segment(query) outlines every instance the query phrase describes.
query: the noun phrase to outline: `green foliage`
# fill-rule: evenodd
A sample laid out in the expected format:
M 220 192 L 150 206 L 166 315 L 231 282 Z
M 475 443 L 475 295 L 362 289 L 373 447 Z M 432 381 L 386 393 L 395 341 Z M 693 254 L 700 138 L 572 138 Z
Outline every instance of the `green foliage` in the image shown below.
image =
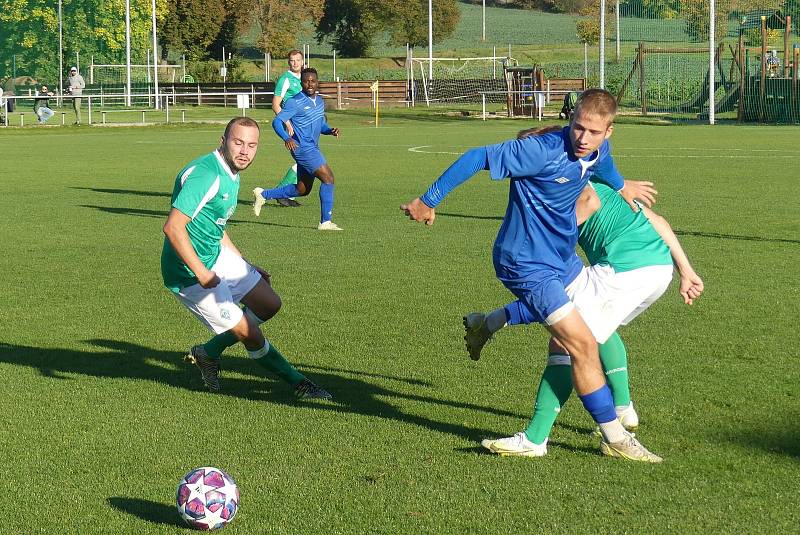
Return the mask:
M 188 60 L 193 61 L 205 59 L 209 57 L 209 48 L 219 35 L 226 13 L 224 0 L 170 0 L 169 11 L 159 33 L 162 42 L 165 46 L 162 57 L 166 57 L 166 50 L 169 46 L 175 53 L 185 53 Z
M 687 34 L 694 39 L 698 41 L 708 41 L 709 37 L 709 29 L 710 9 L 708 0 L 680 0 L 681 6 L 681 16 L 685 21 Z M 725 38 L 728 33 L 728 17 L 730 10 L 730 4 L 731 0 L 720 0 L 716 2 L 715 11 L 716 15 L 715 26 L 715 36 L 718 42 Z
M 554 11 L 562 13 L 577 14 L 588 8 L 591 8 L 594 4 L 598 4 L 594 7 L 599 10 L 599 3 L 595 0 L 548 0 L 551 4 Z
M 59 77 L 67 73 L 58 73 L 58 20 L 57 3 L 50 0 L 0 0 L 0 22 L 3 44 L 0 48 L 0 73 L 11 74 L 12 56 L 16 56 L 17 73 L 31 76 L 56 85 Z M 83 67 L 93 55 L 96 63 L 125 63 L 125 0 L 63 0 L 63 53 L 65 70 L 76 61 L 76 55 L 80 56 Z M 131 60 L 137 63 L 146 63 L 147 50 L 152 47 L 151 2 L 131 2 Z M 167 10 L 167 0 L 156 0 L 157 21 L 163 21 Z
M 410 44 L 418 47 L 427 43 L 428 5 L 427 0 L 389 0 L 382 2 L 373 2 L 369 0 L 326 0 L 325 13 L 317 27 L 317 36 L 319 41 L 327 37 L 331 39 L 332 45 L 343 57 L 357 57 L 367 55 L 377 35 L 382 30 L 387 32 L 390 42 L 396 45 Z M 459 7 L 455 0 L 441 0 L 433 3 L 434 31 L 434 40 L 438 41 L 451 35 L 457 27 L 460 15 Z
M 760 28 L 749 28 L 743 32 L 743 36 L 745 43 L 749 46 L 762 46 L 762 40 Z M 766 33 L 767 47 L 773 46 L 778 44 L 782 44 L 783 31 L 776 29 L 771 29 L 767 28 Z
M 275 57 L 285 56 L 288 51 L 297 47 L 299 30 L 309 24 L 316 24 L 322 16 L 324 0 L 238 0 L 240 7 L 237 12 L 240 18 L 239 22 L 243 28 L 246 22 L 251 20 L 258 24 L 259 34 L 255 44 L 257 49 L 263 52 L 268 52 Z
M 624 16 L 646 18 L 673 19 L 677 17 L 680 9 L 680 0 L 620 0 L 620 13 Z

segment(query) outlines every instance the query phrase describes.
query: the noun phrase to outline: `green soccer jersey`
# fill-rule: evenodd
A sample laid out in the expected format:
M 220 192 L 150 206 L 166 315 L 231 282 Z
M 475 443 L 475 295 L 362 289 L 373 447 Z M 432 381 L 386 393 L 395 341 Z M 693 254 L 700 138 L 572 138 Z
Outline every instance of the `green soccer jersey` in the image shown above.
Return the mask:
M 299 74 L 292 73 L 291 71 L 287 71 L 280 76 L 276 82 L 274 92 L 276 96 L 282 97 L 284 102 L 302 91 L 302 86 Z
M 671 265 L 672 261 L 669 249 L 653 227 L 643 211 L 633 212 L 623 197 L 604 183 L 592 180 L 592 184 L 601 201 L 601 208 L 581 226 L 578 243 L 585 253 L 590 265 L 598 264 L 609 265 L 618 273 L 655 265 Z
M 238 173 L 233 173 L 219 152 L 215 151 L 191 162 L 176 177 L 172 197 L 171 206 L 192 219 L 186 227 L 192 245 L 199 258 L 207 268 L 211 269 L 220 254 L 220 243 L 228 220 L 235 213 L 240 182 Z M 194 274 L 179 257 L 165 237 L 161 260 L 162 276 L 166 287 L 176 293 L 182 288 L 193 285 L 198 282 Z

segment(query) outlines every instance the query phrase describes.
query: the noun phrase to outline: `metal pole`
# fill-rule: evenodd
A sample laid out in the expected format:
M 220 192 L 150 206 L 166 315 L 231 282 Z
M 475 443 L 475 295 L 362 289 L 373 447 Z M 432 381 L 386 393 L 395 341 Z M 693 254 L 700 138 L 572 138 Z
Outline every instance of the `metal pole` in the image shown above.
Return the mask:
M 92 84 L 94 83 L 93 78 L 94 60 L 92 54 L 90 62 L 90 71 L 89 75 L 90 79 L 90 84 Z
M 584 41 L 584 79 L 588 81 L 588 43 Z
M 709 124 L 715 124 L 715 38 L 715 0 L 710 0 L 709 7 Z
M 616 24 L 616 62 L 619 63 L 620 59 L 620 13 L 619 15 L 620 8 L 620 4 L 619 0 L 616 0 L 615 10 Z
M 600 35 L 599 58 L 599 85 L 601 89 L 605 89 L 605 71 L 604 67 L 605 61 L 605 14 L 606 4 L 605 0 L 600 0 Z
M 334 48 L 333 53 L 333 81 L 335 81 L 337 80 L 336 71 L 336 51 Z
M 483 0 L 482 5 L 482 41 L 486 41 L 486 2 L 487 1 Z
M 131 71 L 130 48 L 130 0 L 125 0 L 125 13 L 126 35 L 126 91 L 125 102 L 127 107 L 131 107 Z
M 185 54 L 183 54 L 182 57 L 182 74 L 183 76 L 181 81 L 185 83 L 186 81 L 186 63 Z
M 76 50 L 76 65 L 78 69 L 79 73 L 80 71 L 80 66 L 79 51 Z
M 267 53 L 264 53 L 264 70 L 265 82 L 269 82 L 268 70 L 268 66 Z
M 59 83 L 59 95 L 58 100 L 59 107 L 61 104 L 61 97 L 63 94 L 63 47 L 62 43 L 63 39 L 62 31 L 63 32 L 62 25 L 63 27 L 62 12 L 62 0 L 58 0 L 58 16 L 59 38 L 59 73 L 58 77 Z
M 433 71 L 432 67 L 433 55 L 433 19 L 432 0 L 428 0 L 428 43 L 429 61 L 428 74 L 429 80 L 433 80 Z
M 153 36 L 152 34 L 153 46 L 153 73 L 155 101 L 155 108 L 156 110 L 160 109 L 158 73 L 157 70 L 158 63 L 157 54 L 157 36 L 156 13 L 156 5 L 155 0 L 152 0 L 151 6 L 152 8 L 152 28 Z

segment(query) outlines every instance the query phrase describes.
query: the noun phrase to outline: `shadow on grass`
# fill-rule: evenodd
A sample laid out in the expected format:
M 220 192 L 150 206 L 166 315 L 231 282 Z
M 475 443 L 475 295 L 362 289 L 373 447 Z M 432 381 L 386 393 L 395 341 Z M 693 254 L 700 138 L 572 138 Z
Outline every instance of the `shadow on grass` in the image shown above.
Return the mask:
M 115 509 L 149 522 L 157 524 L 179 527 L 186 527 L 179 517 L 175 507 L 156 502 L 136 498 L 116 497 L 112 497 L 107 500 L 110 506 Z
M 800 430 L 794 420 L 786 420 L 785 426 L 778 429 L 774 427 L 767 429 L 758 429 L 754 428 L 748 429 L 739 429 L 728 437 L 731 441 L 748 448 L 758 448 L 770 453 L 784 455 L 800 459 Z
M 434 386 L 418 380 L 317 366 L 297 366 L 302 370 L 313 370 L 311 378 L 334 394 L 335 402 L 295 400 L 289 386 L 282 382 L 266 378 L 267 372 L 247 358 L 224 358 L 222 362 L 223 371 L 221 375 L 223 393 L 206 395 L 221 395 L 293 407 L 306 406 L 337 413 L 376 417 L 410 424 L 441 433 L 454 435 L 473 441 L 497 435 L 497 431 L 470 427 L 462 423 L 458 413 L 451 415 L 450 421 L 433 418 L 429 415 L 439 409 L 449 409 L 475 411 L 523 420 L 524 416 L 508 411 L 466 402 L 450 400 L 438 396 Z M 73 374 L 103 378 L 145 380 L 181 389 L 205 391 L 199 374 L 195 368 L 182 362 L 183 353 L 159 350 L 123 341 L 104 339 L 92 339 L 84 342 L 100 351 L 87 351 L 58 348 L 43 348 L 18 345 L 0 344 L 0 362 L 35 368 L 47 380 L 70 381 Z M 391 381 L 434 392 L 410 393 L 360 378 Z M 402 401 L 415 402 L 424 406 L 421 410 L 425 415 L 415 414 L 398 407 Z M 231 377 L 228 372 L 234 372 L 245 377 Z
M 118 207 L 112 207 L 92 205 L 79 205 L 83 208 L 88 208 L 115 215 L 132 216 L 162 219 L 166 222 L 167 212 L 162 210 L 151 210 L 134 208 Z M 270 222 L 261 220 L 257 221 L 249 220 L 231 219 L 227 222 L 232 225 L 237 224 L 252 224 L 276 227 L 304 229 L 312 229 L 316 230 L 316 225 L 290 225 Z M 276 204 L 268 206 L 272 207 L 280 207 Z

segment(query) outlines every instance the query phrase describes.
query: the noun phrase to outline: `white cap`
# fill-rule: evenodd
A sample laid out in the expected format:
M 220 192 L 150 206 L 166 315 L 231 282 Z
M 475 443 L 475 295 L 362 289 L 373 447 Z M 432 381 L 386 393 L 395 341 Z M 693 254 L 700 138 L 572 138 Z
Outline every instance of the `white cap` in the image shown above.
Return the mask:
M 76 66 L 72 66 L 74 67 L 71 67 L 70 72 L 74 71 L 78 72 L 76 71 L 78 70 Z

